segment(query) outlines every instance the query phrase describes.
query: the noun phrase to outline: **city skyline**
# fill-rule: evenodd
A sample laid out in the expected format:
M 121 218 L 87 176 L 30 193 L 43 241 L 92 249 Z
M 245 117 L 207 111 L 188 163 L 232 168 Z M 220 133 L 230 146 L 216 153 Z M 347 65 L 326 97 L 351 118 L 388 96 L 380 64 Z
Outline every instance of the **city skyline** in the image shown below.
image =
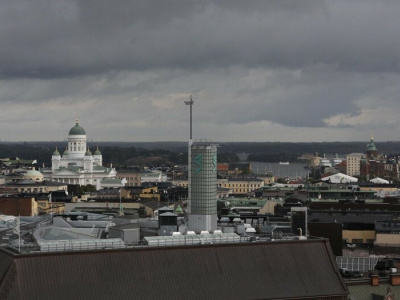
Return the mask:
M 368 141 L 372 134 L 376 141 L 399 141 L 400 122 L 397 117 L 400 112 L 397 97 L 400 93 L 400 45 L 397 38 L 399 4 L 389 0 L 383 5 L 374 1 L 257 1 L 209 1 L 193 2 L 126 1 L 117 5 L 111 2 L 60 0 L 4 3 L 0 10 L 2 46 L 0 50 L 0 141 L 45 141 L 64 140 L 67 136 L 66 128 L 72 127 L 77 117 L 91 141 L 184 141 L 189 139 L 189 108 L 183 104 L 193 96 L 193 138 L 224 142 L 301 142 Z

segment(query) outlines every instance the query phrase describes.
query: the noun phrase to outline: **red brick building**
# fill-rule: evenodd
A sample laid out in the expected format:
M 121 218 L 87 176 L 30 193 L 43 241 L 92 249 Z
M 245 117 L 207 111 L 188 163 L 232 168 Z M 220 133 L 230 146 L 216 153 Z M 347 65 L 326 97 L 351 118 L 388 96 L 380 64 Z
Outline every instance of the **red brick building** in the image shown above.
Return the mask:
M 398 162 L 394 159 L 388 159 L 383 155 L 379 155 L 376 147 L 374 143 L 373 137 L 371 137 L 371 141 L 367 145 L 366 158 L 360 160 L 360 175 L 368 180 L 378 177 L 386 178 L 399 179 L 400 170 Z
M 37 214 L 38 212 L 37 204 L 34 198 L 24 197 L 0 197 L 0 212 L 5 215 L 24 216 L 32 216 Z

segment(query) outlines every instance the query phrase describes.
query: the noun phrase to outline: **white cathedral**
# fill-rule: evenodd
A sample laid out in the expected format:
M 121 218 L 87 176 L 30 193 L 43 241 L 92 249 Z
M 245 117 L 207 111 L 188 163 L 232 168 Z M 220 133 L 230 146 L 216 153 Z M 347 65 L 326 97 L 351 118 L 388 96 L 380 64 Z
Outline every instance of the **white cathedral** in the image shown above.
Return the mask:
M 42 172 L 46 180 L 48 180 L 70 184 L 88 185 L 89 184 L 96 186 L 97 190 L 101 187 L 101 182 L 105 179 L 115 179 L 116 175 L 116 170 L 113 168 L 109 168 L 102 166 L 102 153 L 97 149 L 93 155 L 87 146 L 87 139 L 85 130 L 79 125 L 79 120 L 76 120 L 76 125 L 70 129 L 68 137 L 68 144 L 65 151 L 61 155 L 57 147 L 52 156 L 52 165 L 51 169 L 43 169 Z

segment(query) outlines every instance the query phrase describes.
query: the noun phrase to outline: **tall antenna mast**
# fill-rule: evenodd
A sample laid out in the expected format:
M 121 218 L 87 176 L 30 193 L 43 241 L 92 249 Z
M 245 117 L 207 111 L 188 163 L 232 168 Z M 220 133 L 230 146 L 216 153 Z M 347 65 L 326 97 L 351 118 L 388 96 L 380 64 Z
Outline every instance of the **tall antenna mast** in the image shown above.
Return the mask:
M 194 102 L 192 98 L 192 95 L 190 95 L 190 101 L 184 101 L 185 105 L 189 105 L 190 107 L 190 140 L 192 140 L 192 107 Z

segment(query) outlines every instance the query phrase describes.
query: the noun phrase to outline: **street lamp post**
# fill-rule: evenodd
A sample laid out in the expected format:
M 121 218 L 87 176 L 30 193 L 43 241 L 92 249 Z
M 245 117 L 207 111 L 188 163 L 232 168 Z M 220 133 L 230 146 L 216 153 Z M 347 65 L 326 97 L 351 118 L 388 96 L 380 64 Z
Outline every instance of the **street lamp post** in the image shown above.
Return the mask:
M 122 188 L 120 188 L 119 193 L 119 214 L 121 217 L 122 213 L 122 205 L 121 196 L 121 192 Z

